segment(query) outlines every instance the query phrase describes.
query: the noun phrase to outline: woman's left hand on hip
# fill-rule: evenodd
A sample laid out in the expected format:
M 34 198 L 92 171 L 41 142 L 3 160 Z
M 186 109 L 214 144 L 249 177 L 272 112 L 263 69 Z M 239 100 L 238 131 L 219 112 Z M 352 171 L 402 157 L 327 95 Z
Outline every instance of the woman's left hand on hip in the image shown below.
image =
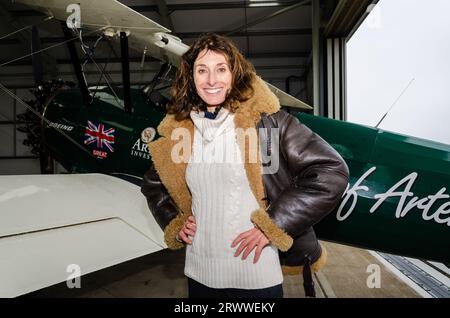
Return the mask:
M 252 263 L 256 263 L 259 259 L 262 252 L 263 248 L 269 244 L 269 240 L 262 231 L 257 228 L 252 229 L 244 232 L 238 235 L 232 243 L 231 247 L 233 248 L 239 244 L 240 244 L 234 255 L 236 257 L 240 255 L 243 251 L 242 260 L 245 260 L 250 253 L 256 248 L 254 259 Z

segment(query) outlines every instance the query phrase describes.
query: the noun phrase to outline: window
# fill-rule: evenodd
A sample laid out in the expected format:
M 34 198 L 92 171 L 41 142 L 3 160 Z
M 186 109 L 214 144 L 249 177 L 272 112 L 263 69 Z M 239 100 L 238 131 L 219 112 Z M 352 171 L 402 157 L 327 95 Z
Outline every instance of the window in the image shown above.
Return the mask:
M 418 0 L 380 0 L 359 28 L 347 42 L 347 121 L 373 126 L 377 124 L 387 111 L 387 115 L 378 127 L 385 130 L 450 144 L 450 40 L 450 21 L 447 16 L 450 11 L 450 0 L 432 0 L 425 2 Z

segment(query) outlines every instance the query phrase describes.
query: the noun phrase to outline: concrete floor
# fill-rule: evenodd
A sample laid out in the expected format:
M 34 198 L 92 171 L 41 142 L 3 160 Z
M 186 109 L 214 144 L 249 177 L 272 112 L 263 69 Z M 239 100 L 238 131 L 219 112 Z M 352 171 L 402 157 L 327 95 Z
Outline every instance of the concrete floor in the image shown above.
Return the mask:
M 184 251 L 176 251 L 165 250 L 83 276 L 80 289 L 68 289 L 65 282 L 27 295 L 24 297 L 55 297 L 112 298 L 116 297 L 135 298 L 150 298 L 154 297 L 173 298 L 187 298 L 187 281 L 183 273 L 184 263 Z M 415 291 L 389 271 L 366 250 L 331 243 L 323 242 L 328 251 L 328 262 L 321 272 L 315 274 L 316 289 L 317 297 L 388 297 L 420 297 Z M 283 285 L 285 298 L 293 298 L 304 297 L 304 293 L 301 276 L 286 276 Z M 377 264 L 381 267 L 380 288 L 369 288 L 366 283 L 368 277 L 367 268 L 370 264 Z

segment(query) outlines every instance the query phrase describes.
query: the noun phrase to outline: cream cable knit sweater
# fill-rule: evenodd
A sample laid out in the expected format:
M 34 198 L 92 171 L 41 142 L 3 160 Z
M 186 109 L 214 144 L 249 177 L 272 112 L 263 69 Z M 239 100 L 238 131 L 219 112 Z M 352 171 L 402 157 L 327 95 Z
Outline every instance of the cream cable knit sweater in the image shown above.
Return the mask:
M 241 259 L 242 254 L 238 257 L 233 257 L 237 247 L 231 249 L 231 243 L 241 233 L 253 227 L 250 217 L 251 212 L 258 208 L 258 204 L 250 188 L 242 161 L 239 147 L 235 140 L 234 114 L 225 109 L 221 109 L 216 119 L 212 120 L 204 117 L 204 112 L 190 112 L 195 128 L 192 155 L 186 171 L 186 180 L 192 196 L 192 211 L 197 221 L 197 230 L 192 245 L 188 245 L 186 251 L 185 275 L 207 286 L 214 288 L 230 288 L 253 289 L 266 288 L 282 283 L 283 279 L 278 256 L 278 250 L 272 245 L 265 247 L 258 262 L 253 265 L 254 251 L 245 260 Z

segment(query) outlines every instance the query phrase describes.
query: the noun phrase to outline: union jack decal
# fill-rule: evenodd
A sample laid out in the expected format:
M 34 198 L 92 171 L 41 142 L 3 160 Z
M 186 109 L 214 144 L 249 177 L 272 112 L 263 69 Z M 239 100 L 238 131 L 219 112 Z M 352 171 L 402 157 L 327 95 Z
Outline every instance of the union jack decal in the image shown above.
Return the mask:
M 88 120 L 88 126 L 86 127 L 85 134 L 86 139 L 83 144 L 90 145 L 96 142 L 96 147 L 100 149 L 104 149 L 103 146 L 104 146 L 112 152 L 114 152 L 113 146 L 115 139 L 114 135 L 115 129 L 111 128 L 105 130 L 105 125 L 101 123 L 98 124 L 98 126 Z

